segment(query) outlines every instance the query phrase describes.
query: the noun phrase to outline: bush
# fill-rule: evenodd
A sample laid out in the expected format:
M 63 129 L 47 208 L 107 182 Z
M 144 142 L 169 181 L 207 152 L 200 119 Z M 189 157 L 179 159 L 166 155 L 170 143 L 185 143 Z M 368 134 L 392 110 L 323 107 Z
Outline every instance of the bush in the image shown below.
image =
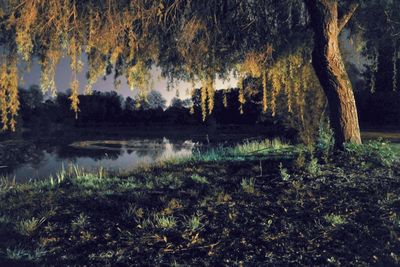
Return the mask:
M 364 161 L 379 166 L 387 167 L 391 167 L 398 159 L 397 155 L 392 149 L 388 143 L 381 140 L 376 141 L 371 141 L 366 143 L 362 145 L 352 144 L 351 143 L 345 144 L 345 152 L 352 160 L 359 161 Z

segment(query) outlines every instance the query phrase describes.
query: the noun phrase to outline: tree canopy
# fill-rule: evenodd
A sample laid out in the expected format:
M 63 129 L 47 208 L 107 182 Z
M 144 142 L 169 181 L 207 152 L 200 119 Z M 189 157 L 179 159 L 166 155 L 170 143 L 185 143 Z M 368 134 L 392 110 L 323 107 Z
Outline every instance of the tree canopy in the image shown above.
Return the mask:
M 308 89 L 320 86 L 310 63 L 313 46 L 313 34 L 306 2 L 338 2 L 343 27 L 348 21 L 356 3 L 360 10 L 349 28 L 353 36 L 358 36 L 368 57 L 377 46 L 379 36 L 371 16 L 378 13 L 382 31 L 397 40 L 400 35 L 397 31 L 400 11 L 399 1 L 385 0 L 355 1 L 333 0 L 246 0 L 208 1 L 186 0 L 139 0 L 135 1 L 125 0 L 1 0 L 0 17 L 1 66 L 0 71 L 0 104 L 3 128 L 15 129 L 15 117 L 19 106 L 17 93 L 19 71 L 16 64 L 22 60 L 29 62 L 35 57 L 39 58 L 42 70 L 41 87 L 44 91 L 57 92 L 54 77 L 57 65 L 63 56 L 69 56 L 73 74 L 71 78 L 71 107 L 75 112 L 79 112 L 79 83 L 76 74 L 82 70 L 82 54 L 87 53 L 89 67 L 86 92 L 90 93 L 92 84 L 103 75 L 114 74 L 116 87 L 120 82 L 119 77 L 125 76 L 130 87 L 145 91 L 149 89 L 150 66 L 160 66 L 164 75 L 170 79 L 183 79 L 194 82 L 202 81 L 201 92 L 203 119 L 213 111 L 215 83 L 217 77 L 225 78 L 233 72 L 239 79 L 241 110 L 244 103 L 244 79 L 249 76 L 261 79 L 264 111 L 270 108 L 273 114 L 276 108 L 276 96 L 283 90 L 287 98 L 287 107 L 290 112 L 292 101 L 301 101 Z M 400 42 L 394 41 L 394 47 L 398 48 Z

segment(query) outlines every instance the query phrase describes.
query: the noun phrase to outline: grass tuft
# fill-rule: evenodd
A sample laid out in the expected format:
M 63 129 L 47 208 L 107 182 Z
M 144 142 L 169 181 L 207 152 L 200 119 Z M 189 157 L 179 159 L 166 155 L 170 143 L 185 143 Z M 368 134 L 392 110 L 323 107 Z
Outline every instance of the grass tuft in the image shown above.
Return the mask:
M 256 192 L 255 187 L 255 179 L 253 178 L 249 178 L 251 179 L 242 179 L 241 184 L 241 186 L 244 192 L 250 194 L 254 194 Z
M 201 217 L 197 215 L 193 215 L 193 216 L 187 219 L 186 224 L 187 228 L 192 231 L 196 231 L 200 229 L 204 226 L 202 222 L 201 221 Z
M 177 226 L 177 222 L 174 216 L 163 216 L 155 215 L 154 218 L 154 225 L 158 228 L 167 229 L 171 229 Z
M 289 174 L 287 169 L 283 167 L 283 165 L 281 162 L 279 165 L 279 171 L 280 177 L 281 177 L 283 181 L 289 181 L 290 177 L 290 174 Z
M 13 248 L 7 248 L 5 254 L 6 258 L 10 259 L 11 260 L 22 260 L 35 261 L 39 261 L 40 259 L 41 258 L 47 254 L 47 251 L 45 250 L 41 247 L 37 248 L 33 251 L 31 251 L 24 249 L 20 247 L 17 247 Z
M 82 213 L 80 213 L 78 217 L 74 219 L 71 223 L 72 228 L 75 229 L 83 229 L 89 225 L 89 218 L 86 214 Z
M 33 236 L 39 228 L 45 221 L 46 220 L 44 217 L 40 219 L 33 217 L 30 219 L 22 220 L 17 223 L 15 227 L 16 231 L 25 236 Z
M 206 177 L 195 174 L 191 176 L 191 178 L 195 183 L 202 184 L 209 184 L 209 182 L 207 178 Z
M 346 223 L 346 220 L 344 216 L 335 214 L 328 214 L 324 216 L 324 218 L 326 221 L 334 226 L 336 226 L 341 225 Z

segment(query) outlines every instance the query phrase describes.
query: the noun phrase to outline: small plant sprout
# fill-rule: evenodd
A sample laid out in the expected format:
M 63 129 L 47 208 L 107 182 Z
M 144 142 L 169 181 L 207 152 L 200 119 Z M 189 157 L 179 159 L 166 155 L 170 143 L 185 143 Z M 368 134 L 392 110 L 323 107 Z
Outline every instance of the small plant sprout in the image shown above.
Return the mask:
M 313 157 L 310 161 L 307 166 L 307 171 L 310 175 L 315 176 L 320 174 L 321 170 L 320 171 L 320 166 L 318 162 L 318 159 Z
M 132 219 L 136 217 L 139 218 L 143 218 L 144 212 L 142 208 L 138 208 L 135 204 L 129 204 L 129 205 L 124 211 L 124 217 L 128 219 Z
M 158 228 L 166 229 L 170 229 L 174 228 L 177 224 L 175 217 L 171 216 L 163 216 L 155 215 L 154 218 L 155 226 Z
M 283 167 L 283 165 L 281 162 L 279 165 L 279 171 L 280 177 L 281 177 L 283 181 L 288 181 L 290 178 L 290 174 L 289 174 L 287 169 Z
M 73 229 L 82 229 L 86 227 L 89 223 L 89 217 L 83 213 L 80 213 L 78 217 L 77 218 L 73 220 L 71 224 Z
M 324 216 L 324 218 L 326 221 L 334 226 L 341 225 L 345 223 L 346 223 L 346 218 L 345 220 L 344 216 L 335 214 L 328 214 Z
M 20 247 L 17 247 L 13 248 L 7 248 L 5 254 L 6 258 L 13 260 L 20 260 L 37 261 L 41 258 L 46 255 L 47 251 L 40 247 L 32 251 L 24 249 Z
M 10 218 L 4 215 L 0 215 L 0 224 L 6 224 L 10 223 Z
M 254 194 L 256 192 L 255 187 L 255 179 L 253 178 L 249 178 L 251 179 L 242 179 L 241 184 L 241 188 L 242 186 L 243 191 L 249 194 Z
M 195 183 L 202 184 L 209 184 L 209 183 L 206 177 L 195 174 L 191 176 L 191 178 Z
M 192 231 L 196 231 L 202 228 L 203 227 L 203 223 L 201 221 L 201 217 L 197 215 L 193 215 L 187 220 L 186 224 L 187 228 L 191 230 Z

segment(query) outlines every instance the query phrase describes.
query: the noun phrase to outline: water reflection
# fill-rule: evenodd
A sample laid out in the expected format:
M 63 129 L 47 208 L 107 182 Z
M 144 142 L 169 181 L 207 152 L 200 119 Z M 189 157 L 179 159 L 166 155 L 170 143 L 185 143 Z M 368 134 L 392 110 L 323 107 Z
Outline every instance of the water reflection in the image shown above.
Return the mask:
M 5 153 L 8 155 L 1 158 L 0 167 L 0 174 L 15 178 L 17 182 L 21 182 L 48 177 L 53 175 L 72 164 L 77 165 L 89 171 L 98 169 L 103 166 L 107 171 L 116 173 L 125 172 L 133 169 L 143 163 L 150 163 L 166 157 L 175 156 L 190 156 L 196 144 L 190 140 L 169 140 L 165 138 L 159 138 L 157 139 L 138 139 L 118 141 L 119 140 L 112 140 L 75 142 L 69 145 L 60 145 L 52 147 L 29 144 L 24 144 L 19 148 L 23 150 L 17 151 L 17 146 L 14 145 L 14 153 Z

